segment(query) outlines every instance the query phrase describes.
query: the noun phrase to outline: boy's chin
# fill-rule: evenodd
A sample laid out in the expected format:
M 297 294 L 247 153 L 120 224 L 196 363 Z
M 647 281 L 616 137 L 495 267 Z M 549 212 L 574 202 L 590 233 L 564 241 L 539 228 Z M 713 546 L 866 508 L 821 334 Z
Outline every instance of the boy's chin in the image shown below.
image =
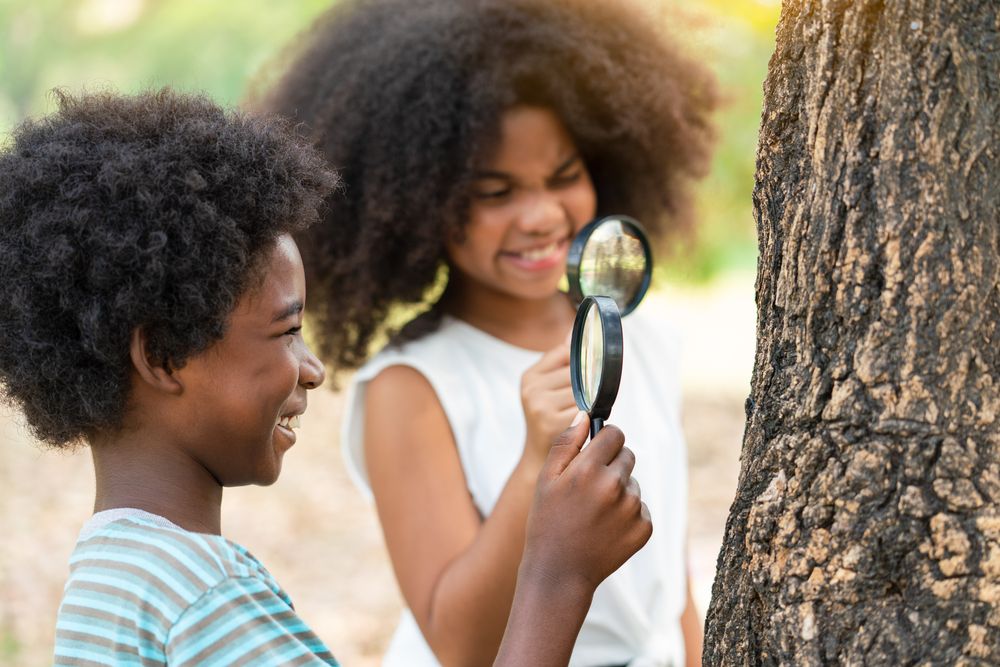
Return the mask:
M 246 471 L 242 474 L 232 475 L 221 479 L 221 486 L 228 488 L 232 488 L 244 486 L 270 486 L 274 484 L 280 476 L 282 465 L 282 455 L 276 452 L 274 460 L 269 465 L 260 467 L 252 471 Z

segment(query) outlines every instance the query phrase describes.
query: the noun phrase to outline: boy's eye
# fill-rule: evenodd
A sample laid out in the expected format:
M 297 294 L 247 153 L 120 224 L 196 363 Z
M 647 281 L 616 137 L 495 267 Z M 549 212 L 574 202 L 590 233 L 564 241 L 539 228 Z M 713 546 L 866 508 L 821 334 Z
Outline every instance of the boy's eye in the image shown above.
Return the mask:
M 295 326 L 286 331 L 284 335 L 293 335 L 291 336 L 298 335 L 301 331 L 301 326 Z

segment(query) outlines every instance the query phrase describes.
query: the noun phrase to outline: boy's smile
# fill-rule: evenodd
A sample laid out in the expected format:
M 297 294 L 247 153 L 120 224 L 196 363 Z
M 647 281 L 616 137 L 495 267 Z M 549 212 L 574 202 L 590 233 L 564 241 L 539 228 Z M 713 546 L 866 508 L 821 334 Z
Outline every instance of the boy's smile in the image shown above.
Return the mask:
M 273 483 L 279 476 L 283 454 L 296 442 L 295 430 L 306 407 L 306 391 L 320 385 L 324 378 L 323 366 L 308 348 L 301 335 L 302 312 L 305 298 L 305 283 L 301 258 L 291 236 L 283 235 L 277 241 L 256 283 L 238 300 L 223 338 L 174 373 L 185 389 L 179 398 L 187 410 L 188 428 L 183 440 L 185 450 L 223 486 Z

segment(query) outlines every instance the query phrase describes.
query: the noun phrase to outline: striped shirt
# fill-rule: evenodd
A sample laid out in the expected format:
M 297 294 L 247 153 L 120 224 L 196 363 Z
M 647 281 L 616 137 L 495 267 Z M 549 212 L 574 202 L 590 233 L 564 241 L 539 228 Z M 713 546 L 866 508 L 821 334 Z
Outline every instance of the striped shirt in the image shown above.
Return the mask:
M 337 665 L 336 661 L 323 643 L 295 613 L 290 599 L 264 567 L 246 549 L 219 536 L 185 531 L 159 516 L 128 509 L 97 513 L 84 529 L 70 560 L 70 575 L 59 610 L 56 629 L 55 665 Z

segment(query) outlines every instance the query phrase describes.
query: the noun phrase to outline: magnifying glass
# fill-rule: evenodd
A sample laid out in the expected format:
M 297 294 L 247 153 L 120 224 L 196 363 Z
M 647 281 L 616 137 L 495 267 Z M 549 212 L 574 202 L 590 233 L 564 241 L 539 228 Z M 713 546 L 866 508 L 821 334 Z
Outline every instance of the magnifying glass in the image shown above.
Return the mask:
M 589 413 L 591 422 L 590 430 L 591 438 L 603 427 L 617 396 L 621 376 L 623 356 L 623 341 L 620 312 L 614 299 L 606 296 L 586 296 L 577 310 L 571 341 L 571 383 L 574 397 L 579 408 Z
M 623 215 L 612 215 L 592 221 L 582 228 L 570 245 L 567 261 L 567 275 L 570 297 L 579 304 L 587 296 L 607 296 L 613 298 L 623 316 L 632 312 L 642 300 L 650 284 L 652 269 L 652 254 L 648 237 L 638 221 Z
M 633 311 L 641 301 L 649 286 L 652 270 L 652 255 L 648 238 L 638 222 L 626 216 L 617 215 L 603 218 L 587 224 L 575 238 L 568 253 L 567 268 L 570 296 L 579 302 L 571 340 L 570 368 L 572 389 L 578 407 L 590 414 L 592 439 L 603 426 L 616 399 L 621 377 L 623 356 L 622 317 Z

